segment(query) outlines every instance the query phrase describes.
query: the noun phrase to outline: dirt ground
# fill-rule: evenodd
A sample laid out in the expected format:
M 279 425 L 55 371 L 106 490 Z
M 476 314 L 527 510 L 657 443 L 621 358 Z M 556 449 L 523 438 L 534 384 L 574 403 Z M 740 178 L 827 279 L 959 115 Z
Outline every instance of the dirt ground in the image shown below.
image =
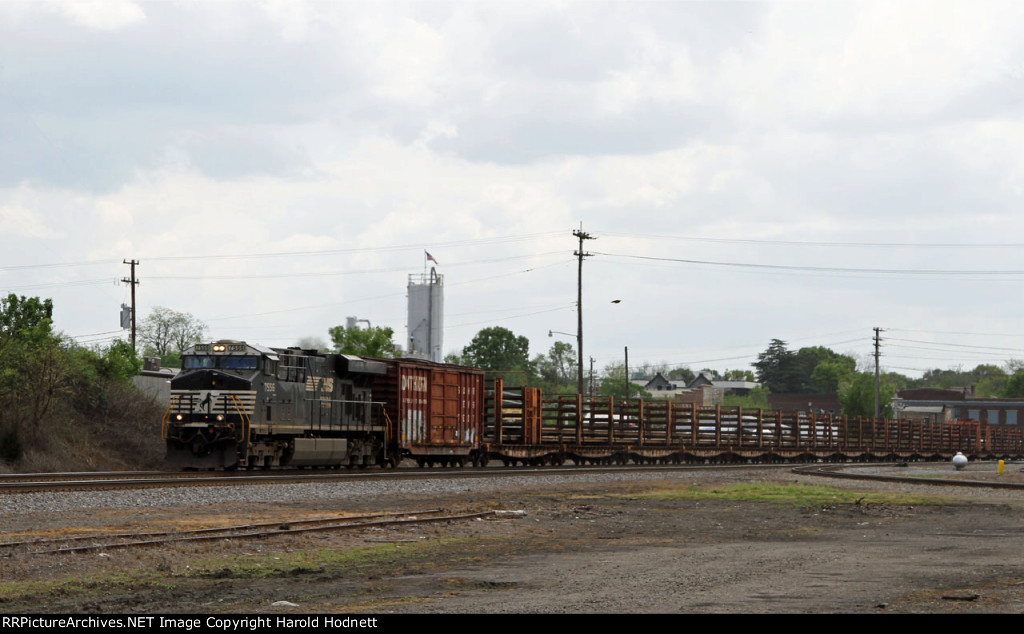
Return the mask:
M 192 508 L 113 510 L 81 514 L 34 513 L 2 519 L 3 541 L 70 534 L 224 525 L 256 521 L 282 521 L 368 511 L 444 508 L 452 511 L 521 510 L 523 514 L 445 524 L 347 532 L 77 554 L 29 554 L 20 549 L 0 551 L 0 613 L 122 614 L 515 613 L 1012 613 L 1024 610 L 1024 496 L 1014 491 L 980 494 L 970 488 L 882 485 L 798 476 L 787 470 L 703 472 L 690 478 L 559 486 L 557 492 L 528 482 L 498 494 L 479 495 L 470 490 L 424 501 L 421 496 L 393 494 L 370 499 Z M 803 503 L 670 495 L 681 490 L 709 490 L 750 482 L 822 485 L 857 492 L 848 501 Z

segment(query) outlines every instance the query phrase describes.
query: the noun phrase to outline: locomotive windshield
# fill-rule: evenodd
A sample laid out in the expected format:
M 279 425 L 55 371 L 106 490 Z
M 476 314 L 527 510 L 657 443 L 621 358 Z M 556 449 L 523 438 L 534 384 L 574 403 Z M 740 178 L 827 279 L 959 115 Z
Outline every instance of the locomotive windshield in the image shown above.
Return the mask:
M 256 370 L 258 366 L 259 357 L 253 356 L 226 356 L 222 357 L 212 356 L 188 356 L 183 359 L 184 369 L 210 369 L 217 368 L 235 370 Z
M 249 370 L 257 370 L 259 358 L 254 356 L 233 356 L 231 357 L 220 357 L 220 367 L 224 369 Z
M 216 368 L 216 357 L 206 356 L 186 356 L 183 360 L 184 369 L 201 369 Z

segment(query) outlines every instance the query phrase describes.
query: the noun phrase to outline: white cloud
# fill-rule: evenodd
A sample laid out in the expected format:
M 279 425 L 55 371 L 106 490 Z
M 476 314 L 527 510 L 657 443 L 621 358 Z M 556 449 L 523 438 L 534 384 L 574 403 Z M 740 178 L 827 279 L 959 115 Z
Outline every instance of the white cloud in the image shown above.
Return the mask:
M 825 242 L 989 242 L 1024 231 L 1017 209 L 1024 189 L 1022 11 L 1017 4 L 944 2 L 591 3 L 91 2 L 38 4 L 0 2 L 0 120 L 7 143 L 0 145 L 0 263 L 99 260 L 92 277 L 123 278 L 122 259 L 139 259 L 141 309 L 160 303 L 216 321 L 219 336 L 293 336 L 319 336 L 350 313 L 403 331 L 405 274 L 420 268 L 425 247 L 444 264 L 452 313 L 483 313 L 545 343 L 548 329 L 571 330 L 576 275 L 571 230 L 581 226 L 599 236 L 593 250 L 712 261 L 929 267 L 966 255 L 901 249 L 873 250 L 735 243 L 731 239 Z M 588 313 L 589 345 L 617 358 L 624 344 L 657 360 L 690 361 L 695 346 L 679 333 L 701 332 L 699 350 L 845 329 L 885 325 L 884 320 L 971 320 L 971 315 L 944 315 L 941 298 L 968 293 L 1000 323 L 1021 310 L 991 283 L 958 288 L 959 279 L 935 282 L 756 271 L 594 257 L 586 263 L 586 293 L 629 292 L 616 314 Z M 52 286 L 63 327 L 73 332 L 103 332 L 125 289 L 109 284 L 95 288 Z M 509 315 L 530 303 L 563 306 L 568 311 L 515 322 Z M 445 339 L 454 350 L 481 327 L 487 316 L 469 318 Z M 6 272 L 13 288 L 54 283 L 40 272 Z M 290 258 L 192 257 L 323 250 L 336 253 Z M 986 268 L 1016 267 L 1015 251 L 986 252 Z M 805 307 L 827 302 L 827 319 Z M 678 235 L 720 239 L 680 241 Z M 278 320 L 280 306 L 296 309 Z
M 56 12 L 73 23 L 91 29 L 102 31 L 118 31 L 138 24 L 144 21 L 146 16 L 142 7 L 138 3 L 131 0 L 48 0 L 47 4 Z
M 722 78 L 723 97 L 738 97 L 733 106 L 748 119 L 774 119 L 807 116 L 813 120 L 823 117 L 866 116 L 887 117 L 918 116 L 938 112 L 957 98 L 1005 74 L 1020 51 L 1019 36 L 1024 10 L 1018 3 L 985 2 L 981 4 L 964 2 L 785 2 L 772 4 L 767 18 L 751 39 L 734 48 L 724 59 Z
M 601 114 L 620 115 L 646 103 L 663 104 L 680 104 L 695 100 L 700 101 L 701 88 L 707 78 L 700 75 L 690 59 L 687 43 L 667 41 L 651 28 L 634 28 L 624 39 L 630 42 L 629 67 L 623 70 L 612 69 L 607 80 L 601 81 L 596 88 L 597 111 Z
M 16 199 L 5 203 L 0 203 L 0 233 L 6 237 L 23 239 L 30 238 L 53 238 L 59 235 L 45 220 L 39 212 L 31 208 L 23 202 Z

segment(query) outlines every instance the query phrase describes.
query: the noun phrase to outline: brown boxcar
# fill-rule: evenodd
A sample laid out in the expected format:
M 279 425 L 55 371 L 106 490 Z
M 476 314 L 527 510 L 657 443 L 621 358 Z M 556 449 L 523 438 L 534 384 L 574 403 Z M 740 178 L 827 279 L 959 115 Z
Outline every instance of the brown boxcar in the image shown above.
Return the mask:
M 413 458 L 421 465 L 461 465 L 469 461 L 478 461 L 481 449 L 480 441 L 483 420 L 484 372 L 476 369 L 415 359 L 384 359 L 388 371 L 374 381 L 374 400 L 383 401 L 389 420 L 389 443 L 392 447 L 391 454 L 398 458 Z

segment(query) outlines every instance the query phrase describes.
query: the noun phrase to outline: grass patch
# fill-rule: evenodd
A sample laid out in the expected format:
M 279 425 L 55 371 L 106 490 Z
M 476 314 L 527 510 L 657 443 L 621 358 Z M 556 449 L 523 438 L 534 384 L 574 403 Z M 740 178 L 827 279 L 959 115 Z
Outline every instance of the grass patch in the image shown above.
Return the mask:
M 248 578 L 252 579 L 290 577 L 312 574 L 332 576 L 336 573 L 348 576 L 357 576 L 362 572 L 377 574 L 393 569 L 412 570 L 428 565 L 437 558 L 438 553 L 449 552 L 452 561 L 473 556 L 467 547 L 472 543 L 479 542 L 481 538 L 452 538 L 411 543 L 392 543 L 341 549 L 328 548 L 303 550 L 289 553 L 263 554 L 255 558 L 251 555 L 235 555 L 191 563 L 192 569 L 179 576 L 214 578 Z
M 825 504 L 842 504 L 865 503 L 903 505 L 939 504 L 949 502 L 942 498 L 920 495 L 898 494 L 853 490 L 824 486 L 818 486 L 803 484 L 784 484 L 769 482 L 752 482 L 748 483 L 735 483 L 723 486 L 701 487 L 694 485 L 657 490 L 636 495 L 643 498 L 667 500 L 712 500 L 785 503 L 800 506 L 811 506 Z
M 159 588 L 168 590 L 188 581 L 241 579 L 256 580 L 387 576 L 391 574 L 408 574 L 427 569 L 438 561 L 449 563 L 477 558 L 475 545 L 482 541 L 478 538 L 427 539 L 420 543 L 378 544 L 353 548 L 321 548 L 288 552 L 272 551 L 221 556 L 199 556 L 179 553 L 170 556 L 176 565 L 147 567 L 139 561 L 128 563 L 126 569 L 72 573 L 51 580 L 15 580 L 0 582 L 0 605 L 6 602 L 33 600 L 45 603 L 47 597 L 77 597 L 81 600 L 125 591 Z
M 31 597 L 51 597 L 66 596 L 115 589 L 166 588 L 170 587 L 160 576 L 149 573 L 144 573 L 139 575 L 122 575 L 112 576 L 99 574 L 95 575 L 57 580 L 31 581 L 13 581 L 0 583 L 0 602 L 16 600 Z

